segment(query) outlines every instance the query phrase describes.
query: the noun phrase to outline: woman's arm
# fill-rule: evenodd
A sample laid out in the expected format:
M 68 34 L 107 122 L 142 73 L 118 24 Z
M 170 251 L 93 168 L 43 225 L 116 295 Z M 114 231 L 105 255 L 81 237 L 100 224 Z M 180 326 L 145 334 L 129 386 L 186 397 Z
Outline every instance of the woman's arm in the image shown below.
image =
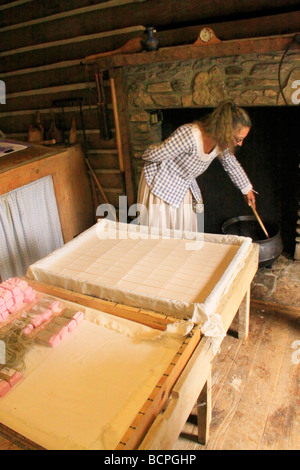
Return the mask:
M 226 149 L 219 158 L 219 159 L 224 169 L 228 174 L 235 186 L 239 188 L 243 195 L 248 199 L 255 202 L 255 196 L 253 191 L 253 187 L 245 171 L 234 155 L 233 155 Z

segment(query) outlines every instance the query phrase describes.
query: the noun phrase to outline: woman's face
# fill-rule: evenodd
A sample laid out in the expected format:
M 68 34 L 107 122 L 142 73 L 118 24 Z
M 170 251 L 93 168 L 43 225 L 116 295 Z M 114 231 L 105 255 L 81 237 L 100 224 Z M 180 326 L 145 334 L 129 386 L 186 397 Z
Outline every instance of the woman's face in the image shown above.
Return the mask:
M 250 130 L 250 128 L 248 127 L 238 127 L 233 130 L 233 139 L 235 147 L 238 146 L 242 146 L 244 140 L 247 136 Z

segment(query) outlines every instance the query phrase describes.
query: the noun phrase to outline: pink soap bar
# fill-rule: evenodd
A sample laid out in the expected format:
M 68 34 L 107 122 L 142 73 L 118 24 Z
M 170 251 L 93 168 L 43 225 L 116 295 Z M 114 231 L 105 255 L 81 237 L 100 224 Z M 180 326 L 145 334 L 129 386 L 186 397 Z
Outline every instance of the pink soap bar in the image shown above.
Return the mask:
M 18 307 L 18 306 L 14 304 L 14 305 L 7 307 L 8 312 L 11 314 L 15 313 L 17 311 Z
M 68 334 L 68 328 L 65 326 L 56 324 L 52 324 L 52 321 L 51 323 L 47 325 L 45 330 L 56 334 L 60 336 L 61 340 L 63 340 Z
M 52 321 L 51 324 L 51 325 L 53 324 L 63 326 L 67 326 L 70 321 L 77 323 L 72 319 L 65 318 L 61 316 L 55 316 Z
M 8 310 L 14 306 L 15 304 L 14 300 L 13 299 L 13 298 L 10 299 L 6 301 L 6 306 Z
M 36 327 L 40 325 L 51 318 L 52 314 L 52 310 L 41 307 L 37 305 L 35 305 L 35 306 L 31 308 L 29 312 L 28 312 L 31 319 L 31 323 Z
M 22 304 L 24 299 L 24 295 L 22 292 L 19 294 L 14 296 L 16 297 L 14 299 L 16 304 Z
M 73 331 L 77 328 L 78 324 L 77 324 L 76 320 L 62 317 L 58 316 L 60 317 L 55 317 L 53 321 L 54 324 L 63 325 L 67 327 L 69 332 L 69 333 Z
M 35 341 L 41 344 L 49 346 L 54 348 L 55 347 L 61 342 L 61 336 L 50 331 L 43 330 L 38 333 L 35 339 Z
M 33 302 L 36 298 L 36 293 L 31 287 L 27 287 L 27 288 L 24 292 L 24 301 L 25 303 L 29 303 Z
M 78 325 L 83 321 L 85 317 L 83 312 L 73 309 L 67 309 L 62 312 L 62 316 L 68 318 L 70 318 L 75 319 Z
M 3 305 L 0 305 L 0 314 L 4 313 L 8 310 L 7 309 L 5 302 Z
M 31 324 L 28 325 L 22 330 L 23 334 L 27 336 L 34 330 L 34 326 Z
M 37 328 L 39 326 L 44 322 L 43 315 L 32 315 L 31 320 L 31 324 L 35 327 L 33 328 Z
M 1 378 L 9 383 L 10 387 L 12 387 L 14 386 L 23 379 L 23 374 L 13 369 L 11 369 L 7 367 L 6 367 L 0 370 L 0 378 Z
M 24 299 L 24 303 L 32 303 L 34 302 L 36 298 L 36 294 L 32 294 L 31 296 L 25 296 Z
M 16 277 L 15 278 L 11 278 L 6 281 L 8 283 L 17 286 L 22 290 L 20 291 L 25 291 L 28 287 L 28 283 L 24 280 Z
M 60 302 L 57 300 L 43 298 L 38 304 L 44 307 L 49 308 L 54 312 L 59 312 L 62 310 L 62 306 Z
M 49 309 L 51 308 L 47 309 L 42 313 L 43 321 L 47 321 L 48 320 L 52 317 L 53 313 L 51 309 Z
M 11 298 L 12 300 L 12 294 L 11 292 L 7 290 L 2 288 L 2 283 L 0 286 L 0 298 L 6 302 L 10 300 Z
M 1 284 L 1 286 L 2 288 L 11 292 L 13 296 L 18 295 L 22 292 L 21 291 L 20 287 L 19 287 L 7 282 L 5 282 Z
M 85 316 L 83 312 L 77 312 L 75 316 L 74 317 L 74 318 L 76 321 L 78 325 L 85 319 Z
M 5 396 L 11 389 L 9 383 L 4 380 L 1 380 L 0 378 L 0 396 L 1 398 Z
M 10 312 L 6 311 L 0 314 L 0 322 L 2 322 L 6 321 L 9 317 L 9 313 Z

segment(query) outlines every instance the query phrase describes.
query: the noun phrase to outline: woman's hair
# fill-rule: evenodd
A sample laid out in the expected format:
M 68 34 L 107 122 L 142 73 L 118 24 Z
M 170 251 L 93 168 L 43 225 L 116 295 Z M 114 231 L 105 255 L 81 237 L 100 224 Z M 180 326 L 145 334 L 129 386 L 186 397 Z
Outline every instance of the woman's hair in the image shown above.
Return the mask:
M 236 106 L 234 102 L 230 100 L 228 100 L 219 104 L 212 113 L 207 116 L 200 122 L 198 122 L 202 129 L 216 141 L 219 148 L 222 151 L 229 148 L 232 152 L 234 148 L 233 137 L 233 132 L 242 127 L 247 127 L 251 128 L 251 121 L 247 112 L 242 108 Z

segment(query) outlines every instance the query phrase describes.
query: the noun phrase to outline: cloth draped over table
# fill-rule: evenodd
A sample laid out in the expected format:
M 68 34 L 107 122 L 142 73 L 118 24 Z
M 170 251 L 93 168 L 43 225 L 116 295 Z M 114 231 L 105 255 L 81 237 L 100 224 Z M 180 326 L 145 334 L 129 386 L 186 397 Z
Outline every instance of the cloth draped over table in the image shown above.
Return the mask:
M 95 225 L 50 255 L 30 266 L 27 272 L 27 278 L 41 282 L 53 284 L 57 286 L 99 298 L 134 307 L 140 307 L 176 317 L 180 320 L 189 320 L 193 323 L 200 325 L 204 335 L 215 338 L 218 343 L 224 338 L 225 334 L 220 316 L 217 312 L 217 308 L 220 301 L 230 287 L 237 274 L 243 266 L 252 245 L 252 239 L 230 235 L 221 235 L 194 233 L 171 230 L 166 233 L 156 232 L 148 227 L 117 223 L 106 220 L 101 220 Z M 143 250 L 139 255 L 141 263 L 145 263 L 146 255 L 154 262 L 154 248 L 148 243 L 150 239 L 162 242 L 172 240 L 179 249 L 183 258 L 178 259 L 178 270 L 182 264 L 187 265 L 188 259 L 192 259 L 204 252 L 207 244 L 215 251 L 222 248 L 232 250 L 232 258 L 221 273 L 218 281 L 203 301 L 186 300 L 178 296 L 166 294 L 165 290 L 153 287 L 151 291 L 143 283 L 145 277 L 136 277 L 135 289 L 128 287 L 125 281 L 128 273 L 132 276 L 138 263 L 126 261 L 131 239 L 131 257 L 141 243 Z M 196 275 L 197 281 L 202 269 L 199 264 L 198 274 L 191 275 L 191 283 Z M 166 251 L 160 260 L 160 267 L 166 263 Z M 112 268 L 116 268 L 120 270 L 109 279 L 108 274 L 112 275 Z M 173 280 L 177 268 L 173 268 L 170 275 Z M 108 267 L 102 259 L 107 258 Z M 115 257 L 114 249 L 119 253 Z M 155 267 L 151 266 L 152 272 Z M 175 254 L 172 259 L 176 258 Z
M 3 281 L 11 277 L 22 276 L 26 273 L 27 268 L 33 263 L 47 255 L 63 245 L 63 239 L 57 205 L 54 190 L 52 176 L 47 176 L 27 185 L 23 186 L 1 196 L 0 197 L 0 274 Z

